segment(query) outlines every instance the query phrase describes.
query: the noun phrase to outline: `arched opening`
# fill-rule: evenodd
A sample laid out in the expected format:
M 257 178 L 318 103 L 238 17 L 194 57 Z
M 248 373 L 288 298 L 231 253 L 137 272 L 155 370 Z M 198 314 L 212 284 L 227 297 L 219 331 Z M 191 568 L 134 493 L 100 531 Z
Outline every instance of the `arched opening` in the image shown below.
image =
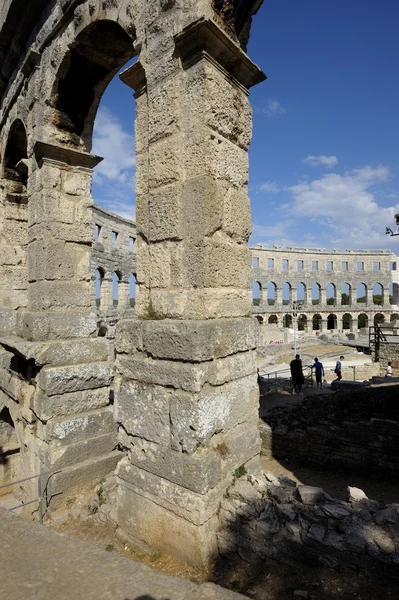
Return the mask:
M 327 329 L 330 330 L 335 330 L 337 327 L 337 318 L 335 314 L 329 314 L 327 318 Z
M 358 316 L 358 329 L 363 329 L 368 328 L 368 318 L 367 314 L 363 313 Z
M 291 303 L 291 299 L 292 288 L 290 284 L 291 283 L 285 282 L 282 287 L 282 301 L 283 305 L 287 305 Z
M 316 305 L 320 304 L 321 300 L 321 287 L 318 283 L 314 283 L 312 286 L 312 305 Z
M 344 306 L 350 306 L 352 301 L 351 296 L 351 285 L 348 283 L 344 283 L 341 288 L 341 305 Z
M 305 304 L 307 300 L 307 292 L 306 285 L 302 282 L 297 285 L 297 301 L 299 301 Z
M 383 324 L 385 322 L 385 318 L 383 314 L 381 313 L 377 313 L 374 317 L 374 324 L 375 326 Z
M 322 318 L 320 314 L 315 314 L 313 317 L 312 322 L 314 331 L 321 331 L 322 325 Z
M 356 302 L 366 304 L 367 300 L 367 288 L 365 284 L 360 282 L 357 286 L 356 291 Z
M 395 283 L 391 283 L 390 286 L 389 294 L 390 298 L 389 298 L 391 305 L 398 306 L 399 304 L 399 284 Z
M 9 410 L 6 406 L 0 406 L 0 484 L 5 485 L 19 479 L 20 475 L 20 445 L 13 420 Z M 12 493 L 13 487 L 7 487 L 0 490 L 0 496 Z
M 375 305 L 382 306 L 384 303 L 384 298 L 383 287 L 381 284 L 377 283 L 375 284 L 374 284 L 372 289 L 373 297 L 373 304 Z
M 342 318 L 342 326 L 343 330 L 351 330 L 352 328 L 352 317 L 349 313 L 345 313 Z
M 329 283 L 326 287 L 326 301 L 327 305 L 331 305 L 335 306 L 336 304 L 336 287 L 333 283 Z
M 305 331 L 307 330 L 308 322 L 307 316 L 303 314 L 300 314 L 298 318 L 298 331 Z
M 278 319 L 277 315 L 270 315 L 268 319 L 268 323 L 271 324 L 278 324 Z
M 99 267 L 96 271 L 95 284 L 96 302 L 96 306 L 100 308 L 102 301 L 102 286 L 105 274 L 103 268 Z
M 285 314 L 283 318 L 283 327 L 287 328 L 291 328 L 292 326 L 292 315 L 288 313 L 289 314 Z
M 25 195 L 27 190 L 28 174 L 27 149 L 27 137 L 24 125 L 20 119 L 16 119 L 11 126 L 9 133 L 3 161 L 3 177 L 8 183 L 8 187 L 7 192 L 18 195 Z
M 120 284 L 122 280 L 122 276 L 120 272 L 114 272 L 112 275 L 112 288 L 113 306 L 116 307 L 119 305 L 119 290 Z
M 136 297 L 136 278 L 135 274 L 131 274 L 129 277 L 129 302 L 131 307 L 135 307 Z
M 87 152 L 91 152 L 94 119 L 102 96 L 106 88 L 116 73 L 136 54 L 133 44 L 135 37 L 134 31 L 129 35 L 117 22 L 106 20 L 100 20 L 94 22 L 84 29 L 77 37 L 63 61 L 59 70 L 57 79 L 53 93 L 52 102 L 55 109 L 55 120 L 58 128 L 68 135 L 69 143 L 78 146 L 83 146 Z
M 253 283 L 252 294 L 252 302 L 254 306 L 258 306 L 261 304 L 262 290 L 262 286 L 260 282 L 256 281 Z
M 397 313 L 393 313 L 390 318 L 391 323 L 392 322 L 397 321 L 399 320 L 399 314 Z
M 267 303 L 270 307 L 270 305 L 274 305 L 276 302 L 276 293 L 277 287 L 275 283 L 271 282 L 270 282 L 267 287 Z

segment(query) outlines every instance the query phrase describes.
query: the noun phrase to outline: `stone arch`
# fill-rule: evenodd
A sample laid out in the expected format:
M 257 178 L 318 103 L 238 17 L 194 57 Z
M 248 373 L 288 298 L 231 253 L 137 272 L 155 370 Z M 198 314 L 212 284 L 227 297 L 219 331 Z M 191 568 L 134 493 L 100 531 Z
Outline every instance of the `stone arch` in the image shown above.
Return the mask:
M 28 143 L 26 129 L 21 119 L 18 118 L 13 121 L 9 131 L 3 159 L 3 167 L 2 176 L 7 182 L 7 192 L 14 195 L 23 196 L 27 194 L 28 172 L 28 158 L 27 149 Z
M 316 331 L 321 331 L 322 329 L 322 316 L 319 314 L 317 313 L 313 315 L 312 322 L 313 330 Z
M 112 305 L 115 307 L 119 306 L 120 302 L 120 285 L 123 279 L 122 274 L 120 271 L 117 270 L 113 272 L 112 277 Z
M 286 313 L 283 318 L 283 327 L 287 328 L 291 328 L 292 326 L 292 316 L 290 313 Z
M 320 284 L 316 283 L 313 283 L 312 286 L 311 290 L 312 298 L 312 305 L 316 305 L 321 303 L 321 288 Z
M 380 283 L 374 283 L 372 289 L 372 295 L 373 305 L 375 305 L 380 306 L 384 304 L 384 288 L 382 284 Z
M 274 305 L 276 304 L 277 292 L 277 287 L 276 283 L 272 282 L 269 282 L 267 286 L 267 303 L 270 307 L 270 305 Z
M 337 315 L 333 313 L 332 313 L 328 315 L 327 320 L 327 329 L 329 330 L 333 330 L 337 329 Z
M 367 314 L 363 313 L 360 313 L 358 317 L 358 329 L 368 328 L 369 319 Z
M 376 313 L 374 317 L 374 324 L 375 326 L 380 325 L 385 322 L 385 316 L 381 313 Z
M 96 269 L 95 276 L 95 290 L 96 302 L 96 306 L 99 307 L 102 305 L 103 298 L 102 297 L 102 288 L 105 276 L 105 272 L 104 268 L 100 266 Z
M 269 316 L 268 321 L 269 324 L 278 324 L 278 319 L 277 315 L 274 314 Z
M 301 282 L 297 284 L 297 297 L 296 299 L 304 304 L 308 303 L 307 302 L 307 287 L 305 283 Z
M 262 285 L 259 281 L 255 281 L 253 282 L 252 293 L 252 302 L 254 306 L 259 306 L 262 302 Z
M 308 319 L 306 315 L 304 314 L 300 314 L 298 317 L 298 331 L 307 331 L 308 327 Z
M 352 285 L 346 282 L 341 287 L 341 306 L 350 306 L 352 303 Z
M 366 284 L 361 282 L 357 285 L 356 290 L 356 302 L 359 303 L 367 304 L 367 288 Z
M 392 313 L 390 317 L 390 321 L 392 322 L 398 320 L 399 320 L 399 313 Z
M 136 297 L 136 274 L 132 273 L 131 273 L 129 277 L 129 303 L 131 307 L 135 307 Z
M 342 328 L 345 330 L 352 330 L 352 315 L 349 313 L 344 313 L 343 317 L 342 318 Z
M 282 286 L 282 301 L 283 305 L 288 305 L 291 303 L 292 299 L 292 287 L 290 283 L 288 282 L 284 282 Z
M 91 150 L 94 119 L 102 96 L 106 88 L 118 70 L 137 54 L 133 44 L 135 37 L 134 28 L 131 36 L 116 20 L 100 19 L 86 25 L 77 35 L 63 59 L 58 71 L 52 92 L 50 101 L 54 111 L 54 126 L 63 132 L 65 141 L 73 145 L 83 147 L 87 152 Z
M 326 301 L 327 305 L 330 305 L 335 306 L 337 303 L 337 293 L 336 286 L 335 284 L 331 282 L 327 284 L 326 289 Z

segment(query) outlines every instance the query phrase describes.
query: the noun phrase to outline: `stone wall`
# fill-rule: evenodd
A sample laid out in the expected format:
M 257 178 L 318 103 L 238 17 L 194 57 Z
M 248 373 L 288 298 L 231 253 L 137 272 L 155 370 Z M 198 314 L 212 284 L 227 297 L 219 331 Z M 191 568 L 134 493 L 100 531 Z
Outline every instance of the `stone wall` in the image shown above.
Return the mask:
M 385 371 L 388 361 L 392 362 L 392 369 L 394 378 L 399 376 L 399 343 L 386 343 L 382 342 L 379 349 L 379 355 L 380 375 L 384 376 Z
M 399 468 L 399 414 L 397 406 L 398 385 L 379 388 L 369 387 L 346 392 L 341 390 L 334 396 L 318 396 L 306 399 L 299 406 L 279 407 L 270 410 L 260 426 L 263 452 L 266 456 L 281 457 L 294 457 L 298 464 L 314 465 L 342 469 L 352 469 L 374 473 L 379 476 L 384 473 L 396 473 Z
M 399 579 L 399 550 L 397 544 L 399 528 L 399 504 L 382 505 L 366 497 L 364 493 L 356 488 L 348 488 L 348 501 L 344 502 L 333 498 L 320 488 L 308 486 L 299 486 L 287 477 L 276 478 L 273 474 L 265 473 L 258 476 L 243 477 L 235 482 L 228 491 L 222 503 L 220 514 L 220 527 L 218 535 L 219 551 L 223 556 L 261 565 L 271 560 L 292 565 L 324 566 L 338 570 L 354 572 L 361 570 L 368 572 L 373 571 L 395 579 Z

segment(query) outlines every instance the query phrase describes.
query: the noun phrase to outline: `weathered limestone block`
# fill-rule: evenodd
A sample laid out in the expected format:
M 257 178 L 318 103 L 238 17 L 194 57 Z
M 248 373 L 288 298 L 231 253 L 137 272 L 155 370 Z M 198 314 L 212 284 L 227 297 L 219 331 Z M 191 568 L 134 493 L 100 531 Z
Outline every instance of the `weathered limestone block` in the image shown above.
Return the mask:
M 169 406 L 171 392 L 167 389 L 138 381 L 133 381 L 119 380 L 116 385 L 115 418 L 116 422 L 123 424 L 123 427 L 129 435 L 141 438 L 157 444 L 163 448 L 170 448 L 170 429 Z
M 151 292 L 151 300 L 157 314 L 173 319 L 178 319 L 183 317 L 190 320 L 195 319 L 212 319 L 228 317 L 235 317 L 250 316 L 251 312 L 251 294 L 248 289 L 232 288 L 211 288 L 199 289 L 195 288 L 191 290 L 171 290 L 153 289 Z
M 181 184 L 171 184 L 151 194 L 148 201 L 149 215 L 149 225 L 148 238 L 150 242 L 156 242 L 168 240 L 179 240 L 183 239 L 184 231 L 183 215 L 181 197 Z
M 28 312 L 24 314 L 19 333 L 23 337 L 29 340 L 37 340 L 82 338 L 86 338 L 95 334 L 97 330 L 97 317 L 95 312 L 84 313 L 59 311 L 59 312 L 47 313 L 45 318 L 43 318 L 43 312 Z
M 83 392 L 79 391 L 65 393 L 48 396 L 40 390 L 35 394 L 34 400 L 33 409 L 38 418 L 44 421 L 65 415 L 72 415 L 83 412 L 103 408 L 109 404 L 109 387 L 101 387 L 96 389 L 88 389 Z
M 179 134 L 151 144 L 149 148 L 149 183 L 152 189 L 154 189 L 180 180 L 181 166 L 181 151 L 182 141 L 181 136 Z
M 16 350 L 28 360 L 33 358 L 37 365 L 62 366 L 77 364 L 94 361 L 98 362 L 107 360 L 109 353 L 109 342 L 103 338 L 99 338 L 76 340 L 37 342 L 28 342 L 22 339 L 18 340 L 14 338 L 5 338 L 0 341 L 8 347 Z
M 87 292 L 88 283 L 71 280 L 67 281 L 62 280 L 60 281 L 43 281 L 32 283 L 29 288 L 29 305 L 35 308 L 35 310 L 43 311 L 56 308 L 60 309 L 69 309 L 90 308 L 91 304 L 90 298 Z M 89 281 L 89 272 L 87 275 L 87 282 Z
M 250 209 L 250 200 L 247 190 L 237 190 L 231 186 L 227 192 L 224 199 L 223 210 L 223 231 L 237 242 L 246 243 L 252 231 L 252 225 Z
M 103 456 L 106 456 L 116 450 L 118 443 L 116 431 L 114 432 L 85 439 L 66 446 L 59 446 L 56 442 L 51 442 L 47 451 L 47 460 L 42 461 L 51 469 L 62 469 L 73 465 L 77 465 L 82 462 L 82 457 L 86 460 L 95 460 Z
M 189 455 L 174 451 L 160 448 L 158 444 L 141 439 L 135 439 L 133 443 L 129 448 L 128 456 L 132 464 L 144 470 L 197 493 L 203 495 L 218 484 L 221 478 L 221 457 L 215 450 L 211 449 L 200 448 L 195 454 Z
M 56 441 L 59 446 L 63 446 L 71 444 L 81 440 L 101 434 L 116 432 L 116 425 L 114 419 L 112 406 L 107 408 L 93 411 L 50 420 L 46 424 L 38 423 L 37 430 L 39 437 L 46 442 Z
M 112 363 L 106 362 L 96 363 L 66 366 L 64 367 L 44 367 L 41 371 L 38 377 L 38 386 L 49 396 L 78 391 L 100 388 L 110 385 L 113 375 L 113 367 Z
M 148 90 L 148 102 L 149 120 L 148 127 L 150 143 L 177 133 L 181 130 L 181 94 L 183 81 L 181 74 L 177 74 L 174 78 L 164 80 Z
M 90 257 L 85 247 L 79 244 L 56 240 L 42 240 L 30 244 L 28 252 L 29 270 L 29 277 L 30 281 L 47 280 L 57 280 L 74 279 L 87 281 L 90 270 Z
M 204 496 L 175 484 L 161 476 L 149 472 L 145 472 L 136 466 L 131 464 L 128 457 L 123 457 L 115 471 L 121 485 L 133 491 L 140 498 L 147 498 L 179 517 L 193 524 L 202 525 L 208 521 L 217 510 L 220 503 L 220 498 L 231 483 L 232 477 L 221 481 Z

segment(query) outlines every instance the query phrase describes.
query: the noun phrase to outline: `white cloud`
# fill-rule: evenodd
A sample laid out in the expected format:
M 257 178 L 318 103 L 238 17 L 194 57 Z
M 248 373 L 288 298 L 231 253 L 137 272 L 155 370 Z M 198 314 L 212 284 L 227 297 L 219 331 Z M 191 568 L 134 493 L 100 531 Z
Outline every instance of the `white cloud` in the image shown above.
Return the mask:
M 276 183 L 271 181 L 267 181 L 260 186 L 260 190 L 263 192 L 270 193 L 277 193 L 281 190 L 280 186 Z
M 321 166 L 331 167 L 337 165 L 338 161 L 337 157 L 333 155 L 329 156 L 325 155 L 317 155 L 319 156 L 312 155 L 308 155 L 303 161 L 303 162 L 312 166 L 318 166 L 323 165 Z
M 135 159 L 134 136 L 124 130 L 121 121 L 110 110 L 104 107 L 100 107 L 96 118 L 93 137 L 93 153 L 105 158 L 95 169 L 94 177 L 102 177 L 111 181 L 118 181 L 121 183 L 127 183 L 135 166 Z
M 265 106 L 263 107 L 262 111 L 268 118 L 284 114 L 286 113 L 286 110 L 278 100 L 273 99 L 269 99 Z
M 397 207 L 381 207 L 376 200 L 374 187 L 380 185 L 389 178 L 389 170 L 383 166 L 372 167 L 367 166 L 342 175 L 335 173 L 330 173 L 310 182 L 302 182 L 289 188 L 293 196 L 292 213 L 297 217 L 308 217 L 319 229 L 320 235 L 328 232 L 332 246 L 348 248 L 353 247 L 386 247 L 385 226 L 393 221 L 393 216 Z

